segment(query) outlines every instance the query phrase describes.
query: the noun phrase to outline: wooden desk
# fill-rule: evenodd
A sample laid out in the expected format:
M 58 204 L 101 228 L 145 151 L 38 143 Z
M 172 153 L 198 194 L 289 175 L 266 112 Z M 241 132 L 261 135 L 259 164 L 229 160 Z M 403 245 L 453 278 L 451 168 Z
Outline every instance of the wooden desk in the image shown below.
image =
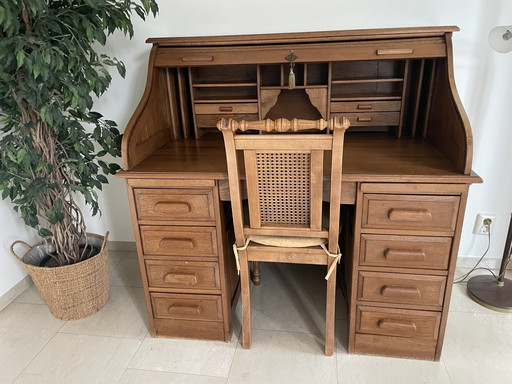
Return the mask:
M 221 135 L 212 128 L 221 117 L 259 120 L 269 117 L 315 118 L 346 115 L 353 123 L 346 136 L 343 172 L 342 204 L 346 204 L 343 243 L 349 306 L 349 352 L 439 360 L 441 353 L 468 187 L 481 179 L 471 171 L 472 150 L 470 126 L 455 89 L 452 70 L 451 33 L 457 27 L 436 27 L 266 35 L 153 39 L 146 90 L 122 138 L 124 170 L 119 176 L 126 177 L 152 335 L 229 340 L 231 332 L 231 307 L 238 281 L 233 260 L 225 157 Z M 288 90 L 289 63 L 286 59 L 292 50 L 295 56 L 296 88 Z

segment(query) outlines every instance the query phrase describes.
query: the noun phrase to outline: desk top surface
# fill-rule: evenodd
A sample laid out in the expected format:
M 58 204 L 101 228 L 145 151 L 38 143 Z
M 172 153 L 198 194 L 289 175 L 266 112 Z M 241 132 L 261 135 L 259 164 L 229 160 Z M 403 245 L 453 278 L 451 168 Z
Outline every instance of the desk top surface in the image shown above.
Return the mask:
M 478 183 L 482 181 L 477 174 L 465 175 L 459 173 L 446 157 L 424 140 L 403 138 L 399 140 L 386 134 L 353 133 L 346 135 L 344 152 L 343 173 L 343 181 L 402 182 L 456 183 Z M 153 154 L 129 171 L 119 173 L 119 177 L 132 178 L 187 178 L 223 180 L 227 179 L 227 167 L 222 137 L 218 135 L 210 135 L 198 140 L 181 140 L 171 141 L 158 150 Z

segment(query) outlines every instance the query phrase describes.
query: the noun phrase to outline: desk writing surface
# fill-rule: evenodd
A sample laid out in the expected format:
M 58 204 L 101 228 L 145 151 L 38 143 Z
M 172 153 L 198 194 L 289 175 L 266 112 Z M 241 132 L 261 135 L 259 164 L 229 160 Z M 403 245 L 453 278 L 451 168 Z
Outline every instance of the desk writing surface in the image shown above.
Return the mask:
M 396 181 L 405 182 L 468 183 L 482 182 L 476 174 L 466 175 L 458 173 L 452 163 L 440 152 L 424 140 L 405 138 L 398 140 L 390 135 L 384 134 L 353 133 L 346 135 L 345 144 L 343 170 L 343 182 L 371 181 L 391 182 Z M 199 178 L 221 180 L 227 180 L 227 169 L 223 141 L 220 135 L 210 134 L 199 140 L 175 140 L 166 144 L 128 172 L 119 174 L 121 177 L 139 177 L 143 178 L 154 177 Z

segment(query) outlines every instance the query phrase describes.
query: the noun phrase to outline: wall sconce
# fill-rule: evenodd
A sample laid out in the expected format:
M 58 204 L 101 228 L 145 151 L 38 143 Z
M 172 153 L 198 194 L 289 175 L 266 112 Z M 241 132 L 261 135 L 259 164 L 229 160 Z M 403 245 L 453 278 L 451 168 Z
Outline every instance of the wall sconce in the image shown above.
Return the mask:
M 507 26 L 499 26 L 492 29 L 489 35 L 489 42 L 492 48 L 498 52 L 503 53 L 507 53 L 512 51 L 512 25 Z

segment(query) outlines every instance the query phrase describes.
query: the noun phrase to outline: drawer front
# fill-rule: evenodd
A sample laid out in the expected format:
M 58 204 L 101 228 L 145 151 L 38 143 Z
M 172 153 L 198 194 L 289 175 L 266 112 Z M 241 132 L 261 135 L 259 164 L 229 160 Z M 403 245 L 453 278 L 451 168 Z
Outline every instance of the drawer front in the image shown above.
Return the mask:
M 443 299 L 446 283 L 446 277 L 440 276 L 401 274 L 373 272 L 361 271 L 359 275 L 358 299 L 364 301 L 425 306 L 440 308 L 443 303 Z
M 136 203 L 137 216 L 139 220 L 189 220 L 211 222 L 215 222 L 213 191 L 209 190 L 166 189 L 135 189 L 134 192 Z
M 154 318 L 161 319 L 190 320 L 222 321 L 221 297 L 212 295 L 178 294 L 150 293 L 151 300 Z
M 198 127 L 209 128 L 215 128 L 218 121 L 222 118 L 230 119 L 231 118 L 239 121 L 241 120 L 254 121 L 258 120 L 258 114 L 224 114 L 221 116 L 218 114 L 206 114 L 202 115 L 196 115 L 196 123 Z
M 365 194 L 363 198 L 363 207 L 362 228 L 391 229 L 399 229 L 410 230 L 408 229 L 425 230 L 446 231 L 453 232 L 455 229 L 459 203 L 459 196 L 398 195 L 372 194 Z
M 215 256 L 217 253 L 216 232 L 214 227 L 187 227 L 165 226 L 140 226 L 140 231 L 144 255 L 166 255 L 189 256 L 199 257 L 202 256 Z
M 420 339 L 390 336 L 356 333 L 354 337 L 354 353 L 383 356 L 432 360 L 435 360 L 435 353 L 437 345 L 437 340 Z
M 194 107 L 196 114 L 258 114 L 258 107 L 257 103 L 218 103 L 213 104 L 207 103 L 204 104 L 196 103 Z
M 346 102 L 335 102 L 331 103 L 331 112 L 335 113 L 346 112 L 358 112 L 362 113 L 367 112 L 379 112 L 396 111 L 400 111 L 401 105 L 401 101 L 397 100 L 393 100 L 391 101 L 368 101 Z
M 150 288 L 177 288 L 182 289 L 186 288 L 207 289 L 220 289 L 220 281 L 218 263 L 214 262 L 196 262 L 178 261 L 156 260 L 145 260 L 146 271 Z
M 394 39 L 379 41 L 358 42 L 294 44 L 282 45 L 271 41 L 267 44 L 251 46 L 243 45 L 235 45 L 228 47 L 188 47 L 184 48 L 168 47 L 160 47 L 155 56 L 154 66 L 158 67 L 179 66 L 177 67 L 190 66 L 226 65 L 241 64 L 269 64 L 282 63 L 292 49 L 302 62 L 343 61 L 350 57 L 351 60 L 368 60 L 406 58 L 446 57 L 446 45 L 443 37 L 427 37 L 429 38 L 404 39 L 398 40 Z
M 452 239 L 448 237 L 430 237 L 408 236 L 381 235 L 361 234 L 360 257 L 360 265 L 367 266 L 394 267 L 432 269 L 439 269 L 444 270 L 448 268 L 449 257 L 451 249 Z
M 343 116 L 349 119 L 352 126 L 394 126 L 399 124 L 400 116 L 399 112 L 378 112 L 356 113 L 350 113 L 343 113 L 342 115 L 334 113 L 330 116 Z
M 363 333 L 402 337 L 429 339 L 437 340 L 441 316 L 440 312 L 404 310 L 358 306 L 357 311 L 356 332 Z

